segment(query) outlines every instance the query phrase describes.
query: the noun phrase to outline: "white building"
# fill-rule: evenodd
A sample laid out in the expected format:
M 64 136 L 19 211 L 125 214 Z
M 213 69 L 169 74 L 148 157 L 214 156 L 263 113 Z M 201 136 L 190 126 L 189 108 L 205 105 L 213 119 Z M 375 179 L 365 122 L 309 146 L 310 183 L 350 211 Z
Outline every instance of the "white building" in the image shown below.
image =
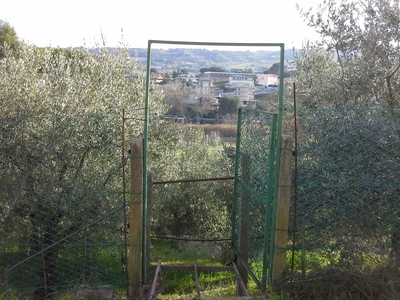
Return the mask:
M 241 106 L 247 107 L 256 108 L 256 101 L 254 101 L 254 96 L 253 92 L 255 84 L 255 74 L 237 73 L 232 73 L 229 79 L 229 84 L 230 88 L 234 90 L 233 95 L 239 98 Z

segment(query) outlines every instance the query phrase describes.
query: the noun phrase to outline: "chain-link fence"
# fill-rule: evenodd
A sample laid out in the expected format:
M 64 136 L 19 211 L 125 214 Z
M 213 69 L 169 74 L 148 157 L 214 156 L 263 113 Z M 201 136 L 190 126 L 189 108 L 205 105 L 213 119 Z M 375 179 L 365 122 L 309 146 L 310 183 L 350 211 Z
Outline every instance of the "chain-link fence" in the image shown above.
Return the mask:
M 123 166 L 126 162 L 126 154 L 122 159 L 121 146 L 121 116 L 86 115 L 79 116 L 27 117 L 0 120 L 0 236 L 0 268 L 1 277 L 0 294 L 15 299 L 37 299 L 60 298 L 64 295 L 73 295 L 100 288 L 112 293 L 126 290 L 126 245 L 125 199 L 123 181 Z
M 381 263 L 399 257 L 400 229 L 400 111 L 383 109 L 320 109 L 298 111 L 298 133 L 297 170 L 295 182 L 296 191 L 292 208 L 292 226 L 295 230 L 295 234 L 291 233 L 291 241 L 293 248 L 293 267 L 304 272 L 308 270 L 326 266 L 336 266 L 360 269 L 377 266 Z
M 276 191 L 275 171 L 277 166 L 276 161 L 276 115 L 267 113 L 240 109 L 239 113 L 237 150 L 233 218 L 233 229 L 232 234 L 234 249 L 259 287 L 265 290 L 268 272 L 271 268 L 271 251 L 273 244 L 274 212 L 274 201 L 273 196 Z
M 154 238 L 175 241 L 182 246 L 182 249 L 193 249 L 195 245 L 201 253 L 208 253 L 222 263 L 227 264 L 232 261 L 233 257 L 230 244 L 231 228 L 234 152 L 234 147 L 223 142 L 217 131 L 205 133 L 203 126 L 187 127 L 165 124 L 164 128 L 170 127 L 179 130 L 172 136 L 179 137 L 168 151 L 172 155 L 164 156 L 163 160 L 168 171 L 163 174 L 154 172 L 152 178 L 151 198 L 149 203 L 152 207 L 151 232 Z M 151 156 L 150 163 L 156 159 Z
M 21 299 L 44 299 L 52 296 L 75 295 L 85 289 L 99 288 L 117 293 L 126 291 L 126 204 L 123 174 L 127 156 L 122 153 L 121 116 L 88 115 L 80 116 L 27 117 L 0 120 L 0 236 L 1 295 Z M 293 268 L 306 271 L 316 267 L 337 266 L 364 268 L 380 262 L 399 258 L 400 222 L 399 202 L 400 188 L 400 111 L 380 109 L 299 110 L 295 178 L 288 248 L 293 250 Z M 276 152 L 276 115 L 242 110 L 239 128 L 239 154 L 236 160 L 236 177 L 234 207 L 230 207 L 231 181 L 222 181 L 163 185 L 163 191 L 154 189 L 157 198 L 172 200 L 157 203 L 159 211 L 172 213 L 157 219 L 156 234 L 221 240 L 225 245 L 230 224 L 229 217 L 233 212 L 233 241 L 235 250 L 248 263 L 248 267 L 257 282 L 264 285 L 271 265 L 270 255 L 273 248 L 274 200 L 276 193 Z M 227 163 L 215 155 L 219 152 L 205 144 L 203 152 L 198 152 L 198 156 L 210 155 L 216 166 L 212 176 L 218 177 L 218 169 Z M 192 148 L 186 145 L 174 153 L 181 157 L 192 152 Z M 185 169 L 185 175 L 190 171 L 198 175 L 203 166 L 196 169 Z

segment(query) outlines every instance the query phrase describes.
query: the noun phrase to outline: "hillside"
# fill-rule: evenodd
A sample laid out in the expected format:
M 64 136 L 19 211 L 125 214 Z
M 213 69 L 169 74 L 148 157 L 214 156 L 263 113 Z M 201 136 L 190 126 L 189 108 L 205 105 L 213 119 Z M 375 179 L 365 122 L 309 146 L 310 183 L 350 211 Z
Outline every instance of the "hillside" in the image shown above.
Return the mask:
M 217 66 L 228 70 L 233 69 L 251 69 L 254 71 L 261 70 L 264 68 L 269 68 L 275 63 L 279 62 L 280 56 L 280 51 L 233 51 L 219 50 L 197 49 L 176 48 L 172 49 L 152 49 L 151 55 L 152 59 L 151 67 L 161 71 L 168 71 L 181 69 L 185 69 L 191 72 L 197 73 L 202 67 L 208 67 Z M 146 64 L 147 54 L 147 49 L 143 48 L 132 48 L 130 50 L 132 58 L 136 56 L 143 64 Z M 285 61 L 293 61 L 293 49 L 285 50 Z

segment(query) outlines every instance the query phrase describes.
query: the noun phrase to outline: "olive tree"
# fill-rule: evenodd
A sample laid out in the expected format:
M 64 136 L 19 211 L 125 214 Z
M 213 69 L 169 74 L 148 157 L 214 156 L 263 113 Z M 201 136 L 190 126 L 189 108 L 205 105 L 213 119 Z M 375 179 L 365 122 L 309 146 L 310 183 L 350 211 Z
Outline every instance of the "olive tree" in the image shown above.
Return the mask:
M 121 198 L 116 196 L 122 192 L 122 165 L 126 163 L 127 153 L 121 153 L 121 112 L 124 108 L 127 116 L 126 127 L 127 137 L 139 137 L 143 131 L 144 91 L 144 70 L 136 60 L 130 57 L 128 49 L 120 49 L 114 53 L 103 47 L 94 52 L 89 49 L 41 49 L 28 45 L 21 45 L 18 57 L 9 54 L 13 50 L 6 47 L 5 57 L 0 62 L 0 153 L 1 211 L 0 226 L 2 258 L 7 260 L 7 268 L 12 269 L 10 284 L 20 281 L 24 284 L 36 284 L 34 299 L 54 298 L 55 286 L 62 284 L 58 266 L 60 257 L 66 259 L 72 252 L 61 254 L 64 248 L 82 240 L 81 231 L 86 227 L 85 244 L 97 241 L 120 244 L 122 239 L 123 217 L 112 213 L 124 208 Z M 150 107 L 159 113 L 163 111 L 159 94 L 156 90 L 150 100 Z M 62 279 L 74 284 L 73 280 L 64 274 Z M 94 279 L 83 273 L 77 278 Z M 97 224 L 88 232 L 89 224 Z M 12 257 L 9 251 L 10 247 L 14 249 Z M 157 128 L 155 119 L 151 126 Z M 71 267 L 70 272 L 80 269 Z M 21 264 L 21 269 L 14 267 Z
M 300 122 L 298 168 L 298 219 L 306 225 L 306 246 L 312 248 L 328 249 L 340 255 L 340 262 L 351 262 L 355 268 L 361 266 L 366 255 L 399 258 L 399 217 L 400 213 L 398 206 L 400 159 L 399 153 L 400 143 L 398 111 L 392 112 L 384 109 L 368 110 L 333 110 L 304 110 L 299 112 Z
M 307 94 L 309 104 L 320 104 L 323 96 L 324 106 L 343 107 L 357 107 L 386 106 L 392 108 L 399 107 L 400 97 L 397 91 L 400 83 L 399 74 L 400 62 L 399 57 L 400 43 L 400 9 L 398 0 L 381 0 L 359 1 L 344 0 L 339 3 L 335 0 L 322 1 L 315 11 L 311 9 L 307 10 L 299 9 L 301 15 L 304 19 L 320 35 L 320 39 L 315 45 L 308 42 L 296 57 L 298 86 Z M 321 91 L 321 84 L 323 84 L 325 91 Z
M 232 180 L 207 181 L 171 183 L 153 186 L 154 210 L 152 232 L 158 236 L 193 239 L 229 239 L 231 224 L 231 208 L 233 184 Z M 185 128 L 171 124 L 165 125 L 175 127 L 175 150 L 172 146 L 168 148 L 170 155 L 163 158 L 169 163 L 164 174 L 154 174 L 155 181 L 170 181 L 186 179 L 206 179 L 233 176 L 233 160 L 229 157 L 229 153 L 223 150 L 219 137 L 215 134 L 211 135 L 205 135 L 203 129 L 195 128 Z M 227 246 L 220 242 L 215 245 L 220 250 L 220 254 L 224 256 Z
M 18 49 L 20 43 L 18 37 L 14 28 L 8 23 L 2 20 L 0 20 L 0 59 L 4 57 L 5 55 L 5 48 L 9 47 L 12 51 L 12 52 L 8 54 L 14 55 L 17 53 Z
M 366 255 L 398 259 L 399 230 L 398 185 L 399 159 L 399 134 L 398 111 L 400 100 L 397 90 L 400 83 L 399 68 L 400 7 L 398 1 L 386 0 L 356 1 L 345 0 L 341 1 L 325 0 L 316 9 L 300 10 L 300 14 L 320 36 L 319 42 L 307 42 L 295 55 L 297 71 L 292 79 L 296 82 L 299 120 L 298 127 L 299 148 L 298 155 L 299 206 L 298 219 L 305 223 L 306 243 L 310 248 L 318 246 L 327 247 L 334 253 L 340 253 L 340 262 L 352 262 L 354 267 L 361 266 Z

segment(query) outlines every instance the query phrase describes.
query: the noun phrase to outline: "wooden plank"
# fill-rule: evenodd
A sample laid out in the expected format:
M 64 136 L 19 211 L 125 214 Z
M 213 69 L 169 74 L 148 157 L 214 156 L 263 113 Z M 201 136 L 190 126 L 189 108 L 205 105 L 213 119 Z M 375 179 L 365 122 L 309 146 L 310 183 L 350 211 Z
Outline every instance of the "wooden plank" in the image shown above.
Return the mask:
M 200 298 L 200 290 L 199 286 L 198 273 L 196 262 L 194 262 L 194 267 L 195 281 L 197 294 L 197 298 Z
M 143 179 L 143 140 L 140 138 L 134 138 L 131 143 L 131 190 L 129 212 L 129 238 L 127 270 L 128 274 L 128 295 L 129 299 L 132 299 L 141 297 L 143 293 L 142 286 L 142 223 Z
M 161 260 L 159 260 L 158 263 L 154 277 L 153 284 L 152 282 L 152 287 L 150 292 L 149 299 L 154 299 L 156 298 L 156 294 L 157 288 L 159 281 L 161 281 Z
M 249 219 L 250 211 L 250 207 L 248 202 L 251 197 L 250 192 L 245 188 L 243 192 L 243 196 L 240 197 L 239 222 L 240 222 L 239 247 L 238 251 L 240 254 L 240 259 L 237 260 L 237 268 L 240 274 L 240 278 L 241 278 L 247 290 L 248 280 L 248 272 L 246 266 L 250 264 L 248 263 L 249 251 L 249 233 L 250 223 Z M 251 177 L 251 172 L 250 167 L 251 155 L 247 152 L 243 152 L 241 159 L 241 174 L 243 182 L 250 187 Z M 240 289 L 238 296 L 244 296 L 244 294 L 240 294 Z
M 282 141 L 280 162 L 279 181 L 276 218 L 275 248 L 273 253 L 272 282 L 274 286 L 276 284 L 281 280 L 285 270 L 287 267 L 287 263 L 286 259 L 287 255 L 289 219 L 290 219 L 289 214 L 291 200 L 292 182 L 293 139 L 294 137 L 282 135 Z
M 232 264 L 232 267 L 236 275 L 237 283 L 240 289 L 240 293 L 239 294 L 243 296 L 250 296 L 247 290 L 245 283 L 244 283 L 236 266 L 233 262 Z

